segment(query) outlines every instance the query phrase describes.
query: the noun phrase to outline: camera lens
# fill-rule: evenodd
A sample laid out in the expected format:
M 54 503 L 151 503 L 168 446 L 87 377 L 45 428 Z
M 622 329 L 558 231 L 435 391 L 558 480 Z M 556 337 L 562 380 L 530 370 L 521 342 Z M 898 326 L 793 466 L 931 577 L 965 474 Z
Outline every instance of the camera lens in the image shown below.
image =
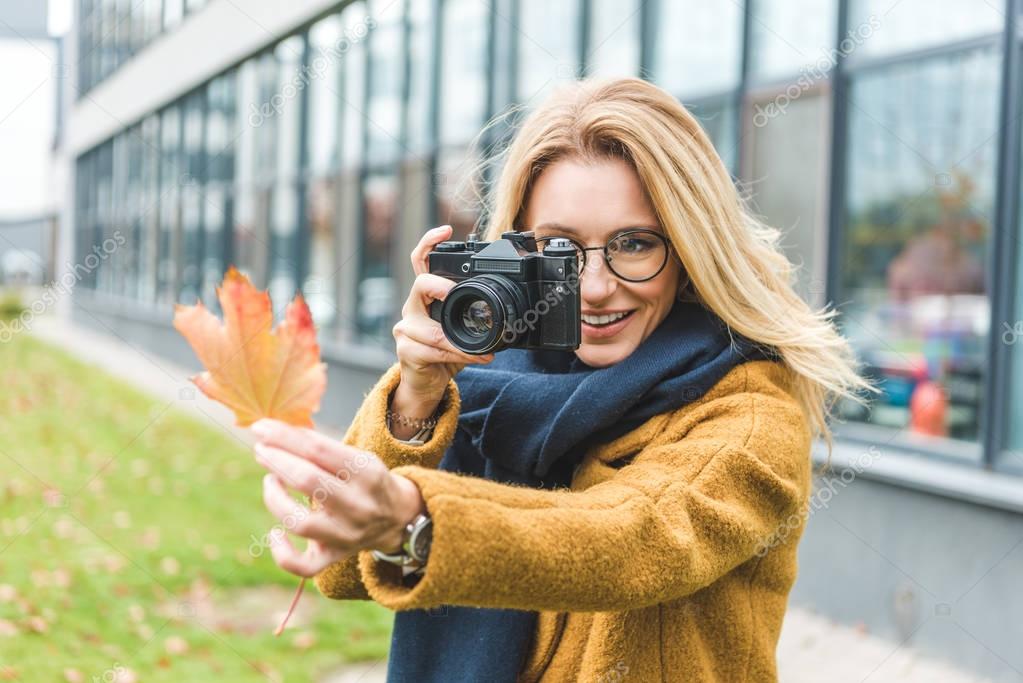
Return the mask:
M 462 314 L 462 325 L 466 332 L 474 336 L 482 337 L 487 335 L 493 329 L 493 311 L 489 303 L 484 300 L 477 300 L 465 307 Z
M 517 331 L 517 324 L 527 306 L 524 296 L 517 285 L 501 275 L 486 274 L 467 279 L 452 287 L 444 301 L 441 316 L 441 327 L 454 347 L 468 354 L 483 354 L 497 351 L 511 345 L 523 332 Z

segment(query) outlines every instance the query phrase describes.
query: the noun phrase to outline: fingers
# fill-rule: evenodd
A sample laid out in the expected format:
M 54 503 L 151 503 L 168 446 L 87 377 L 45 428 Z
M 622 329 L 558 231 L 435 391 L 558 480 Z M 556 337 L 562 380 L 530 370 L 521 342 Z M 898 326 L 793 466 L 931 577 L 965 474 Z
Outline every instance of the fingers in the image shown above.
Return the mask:
M 325 545 L 311 539 L 303 553 L 296 549 L 286 534 L 272 534 L 270 542 L 271 553 L 276 564 L 287 572 L 306 578 L 312 578 L 332 564 L 349 556 L 352 552 Z
M 332 474 L 338 476 L 340 472 L 352 470 L 354 461 L 363 459 L 368 456 L 366 452 L 359 450 L 328 437 L 313 430 L 292 426 L 278 420 L 262 419 L 253 424 L 251 428 L 265 446 L 271 446 L 301 456 L 324 471 L 320 475 Z
M 263 466 L 283 480 L 288 486 L 304 493 L 311 498 L 321 503 L 330 499 L 338 492 L 343 481 L 327 471 L 289 451 L 259 442 L 254 447 L 257 461 Z
M 429 317 L 428 305 L 433 301 L 442 301 L 446 298 L 449 291 L 456 285 L 455 281 L 430 273 L 421 273 L 416 277 L 407 300 L 402 310 L 402 317 L 417 315 Z
M 446 337 L 440 325 L 432 321 L 423 324 L 410 320 L 403 320 L 398 322 L 392 331 L 396 341 L 396 352 L 398 357 L 414 363 L 427 364 L 443 363 L 472 364 L 486 363 L 493 360 L 493 354 L 468 354 L 456 349 Z
M 277 476 L 273 474 L 267 474 L 263 481 L 263 501 L 268 510 L 281 521 L 280 534 L 291 533 L 335 546 L 339 540 L 339 531 L 337 523 L 322 512 L 311 510 L 293 499 Z
M 432 229 L 425 233 L 411 253 L 411 260 L 414 272 L 418 275 L 429 272 L 428 255 L 435 245 L 448 239 L 452 233 L 453 229 L 450 225 L 444 225 Z

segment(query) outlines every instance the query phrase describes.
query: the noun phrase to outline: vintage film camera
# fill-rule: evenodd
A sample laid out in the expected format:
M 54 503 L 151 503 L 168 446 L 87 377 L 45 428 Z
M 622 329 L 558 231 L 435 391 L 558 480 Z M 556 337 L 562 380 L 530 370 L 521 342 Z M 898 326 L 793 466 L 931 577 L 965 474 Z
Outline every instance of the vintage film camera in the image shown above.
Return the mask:
M 581 343 L 581 307 L 578 283 L 578 257 L 575 247 L 566 239 L 553 238 L 539 252 L 533 233 L 508 231 L 494 242 L 480 242 L 473 233 L 464 241 L 448 241 L 438 244 L 428 257 L 430 272 L 458 282 L 443 300 L 430 303 L 430 317 L 439 322 L 452 345 L 466 353 L 480 355 L 508 348 L 575 350 Z

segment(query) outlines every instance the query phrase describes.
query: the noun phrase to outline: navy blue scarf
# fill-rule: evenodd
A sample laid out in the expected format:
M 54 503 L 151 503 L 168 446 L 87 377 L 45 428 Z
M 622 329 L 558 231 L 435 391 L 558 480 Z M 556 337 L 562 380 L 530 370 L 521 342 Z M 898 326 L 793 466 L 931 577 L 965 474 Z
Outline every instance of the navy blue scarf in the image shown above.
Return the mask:
M 438 469 L 461 472 L 496 481 L 545 488 L 569 486 L 575 468 L 590 445 L 607 442 L 638 427 L 652 417 L 695 401 L 737 365 L 751 360 L 776 359 L 772 352 L 735 334 L 734 344 L 721 320 L 696 303 L 678 302 L 651 335 L 629 356 L 611 367 L 592 369 L 571 352 L 510 349 L 498 353 L 490 364 L 466 366 L 455 378 L 461 401 L 461 411 L 455 436 Z M 388 668 L 388 683 L 514 682 L 523 664 L 535 626 L 536 611 L 446 606 L 435 609 L 396 612 Z

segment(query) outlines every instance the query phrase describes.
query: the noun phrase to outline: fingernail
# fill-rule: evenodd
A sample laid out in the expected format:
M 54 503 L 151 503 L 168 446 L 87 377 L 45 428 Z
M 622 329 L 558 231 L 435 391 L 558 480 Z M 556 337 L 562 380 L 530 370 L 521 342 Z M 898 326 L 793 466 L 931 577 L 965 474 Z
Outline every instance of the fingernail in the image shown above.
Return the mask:
M 252 424 L 250 427 L 251 430 L 257 437 L 264 438 L 268 435 L 269 430 L 267 425 L 265 419 L 260 419 Z

